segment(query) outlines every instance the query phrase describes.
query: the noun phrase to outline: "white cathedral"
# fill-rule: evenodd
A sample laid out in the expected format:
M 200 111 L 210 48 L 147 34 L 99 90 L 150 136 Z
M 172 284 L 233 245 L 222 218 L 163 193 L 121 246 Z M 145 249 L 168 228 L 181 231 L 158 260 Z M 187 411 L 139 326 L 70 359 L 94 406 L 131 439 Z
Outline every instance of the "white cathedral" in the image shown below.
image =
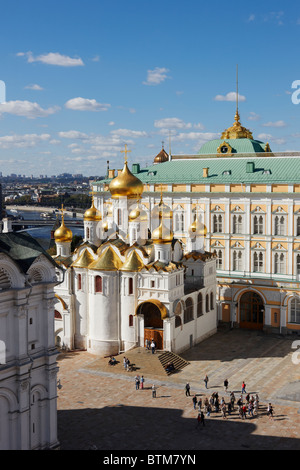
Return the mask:
M 154 340 L 158 350 L 167 350 L 177 353 L 184 351 L 216 332 L 217 326 L 216 301 L 216 258 L 214 254 L 205 251 L 203 247 L 206 227 L 196 219 L 190 227 L 188 239 L 184 247 L 181 241 L 175 238 L 172 229 L 172 210 L 164 204 L 162 196 L 150 215 L 140 202 L 144 185 L 129 169 L 125 158 L 124 169 L 110 182 L 108 200 L 93 197 L 92 206 L 84 213 L 84 239 L 82 244 L 71 253 L 72 231 L 66 227 L 63 215 L 61 225 L 54 234 L 57 251 L 55 261 L 63 269 L 63 273 L 57 272 L 61 282 L 55 288 L 56 301 L 55 308 L 55 333 L 57 346 L 68 349 L 84 349 L 93 354 L 103 356 L 116 355 L 137 346 L 144 346 L 147 340 Z

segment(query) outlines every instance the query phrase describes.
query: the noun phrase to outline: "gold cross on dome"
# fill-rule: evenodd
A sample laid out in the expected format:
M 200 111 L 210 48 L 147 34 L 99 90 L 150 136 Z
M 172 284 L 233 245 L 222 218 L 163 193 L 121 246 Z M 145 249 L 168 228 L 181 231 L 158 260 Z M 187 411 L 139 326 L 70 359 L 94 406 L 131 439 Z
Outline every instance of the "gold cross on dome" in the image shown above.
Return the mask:
M 64 214 L 65 210 L 63 206 L 63 205 L 62 203 L 61 209 L 59 209 L 62 215 L 62 220 L 64 220 Z
M 125 154 L 125 163 L 127 163 L 127 153 L 129 153 L 132 151 L 128 150 L 127 149 L 127 144 L 125 144 L 125 150 L 123 150 L 120 152 Z

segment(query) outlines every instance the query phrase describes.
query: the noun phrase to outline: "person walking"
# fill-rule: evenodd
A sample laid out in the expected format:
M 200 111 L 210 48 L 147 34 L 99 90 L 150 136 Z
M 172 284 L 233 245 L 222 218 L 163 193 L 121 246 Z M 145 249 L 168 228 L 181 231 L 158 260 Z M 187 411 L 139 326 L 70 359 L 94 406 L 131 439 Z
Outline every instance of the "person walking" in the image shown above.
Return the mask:
M 156 353 L 155 352 L 155 343 L 153 339 L 152 338 L 151 346 L 152 354 Z
M 188 382 L 185 387 L 185 392 L 186 396 L 190 396 L 190 386 Z
M 228 379 L 225 379 L 224 382 L 224 391 L 227 392 L 228 386 L 229 382 L 228 384 Z
M 156 398 L 156 388 L 154 384 L 152 386 L 152 398 Z
M 141 376 L 140 385 L 141 389 L 145 388 L 144 387 L 144 383 L 145 381 L 144 376 Z
M 271 403 L 269 403 L 268 406 L 267 415 L 268 413 L 269 419 L 273 420 L 273 414 L 274 412 L 273 407 Z
M 197 398 L 195 394 L 192 399 L 193 404 L 194 408 L 195 410 L 196 408 L 197 402 Z
M 230 400 L 231 406 L 232 411 L 234 411 L 235 397 L 234 392 L 231 392 L 230 396 Z
M 227 419 L 226 412 L 226 406 L 225 402 L 224 402 L 221 407 L 221 410 L 223 419 Z
M 243 380 L 242 387 L 242 394 L 245 393 L 246 393 L 246 385 L 244 381 Z
M 205 385 L 206 390 L 208 387 L 207 385 L 209 380 L 207 374 L 204 379 Z
M 201 396 L 198 401 L 198 407 L 200 413 L 201 411 L 202 405 L 202 401 Z

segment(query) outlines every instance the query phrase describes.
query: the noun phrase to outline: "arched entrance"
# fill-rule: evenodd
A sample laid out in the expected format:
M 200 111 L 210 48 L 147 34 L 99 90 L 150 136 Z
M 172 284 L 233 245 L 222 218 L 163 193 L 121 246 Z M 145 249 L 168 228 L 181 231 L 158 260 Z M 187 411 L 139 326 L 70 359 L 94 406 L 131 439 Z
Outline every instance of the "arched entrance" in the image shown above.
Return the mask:
M 264 304 L 263 300 L 259 294 L 253 291 L 249 291 L 244 293 L 241 297 L 239 302 L 240 324 L 240 328 L 259 329 L 263 329 L 264 319 Z
M 137 315 L 144 315 L 144 341 L 150 341 L 154 340 L 157 349 L 162 350 L 163 348 L 163 320 L 167 315 L 167 310 L 165 306 L 159 301 L 155 300 L 147 301 L 140 304 L 137 309 Z

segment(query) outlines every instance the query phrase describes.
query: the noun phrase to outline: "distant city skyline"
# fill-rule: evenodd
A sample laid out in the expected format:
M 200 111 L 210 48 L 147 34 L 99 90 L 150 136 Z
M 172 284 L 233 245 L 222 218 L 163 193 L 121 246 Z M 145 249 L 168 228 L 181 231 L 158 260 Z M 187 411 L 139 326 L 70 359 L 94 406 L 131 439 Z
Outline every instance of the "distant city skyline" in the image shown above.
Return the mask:
M 41 174 L 81 173 L 85 176 L 105 174 L 108 160 L 111 168 L 121 168 L 125 157 L 122 152 L 126 143 L 130 150 L 129 163 L 151 164 L 163 145 L 174 154 L 196 154 L 204 142 L 220 136 L 224 129 L 232 125 L 236 107 L 236 65 L 239 71 L 239 109 L 242 125 L 250 129 L 254 138 L 269 143 L 273 151 L 300 151 L 300 104 L 292 100 L 294 82 L 300 79 L 299 62 L 295 53 L 300 33 L 300 5 L 296 2 L 271 1 L 244 3 L 235 1 L 206 3 L 195 0 L 184 2 L 164 0 L 98 2 L 94 0 L 68 2 L 29 0 L 25 2 L 15 0 L 2 6 L 0 41 L 1 72 L 0 78 L 5 84 L 6 101 L 0 100 L 0 169 L 3 175 L 22 174 L 37 176 Z

